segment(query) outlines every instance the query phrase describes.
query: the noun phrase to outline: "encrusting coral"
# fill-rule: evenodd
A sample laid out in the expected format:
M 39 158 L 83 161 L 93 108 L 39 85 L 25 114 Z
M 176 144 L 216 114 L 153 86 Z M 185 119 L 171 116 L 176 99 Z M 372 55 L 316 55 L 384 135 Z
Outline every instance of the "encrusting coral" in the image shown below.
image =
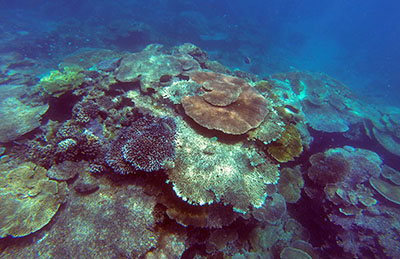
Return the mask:
M 269 111 L 268 102 L 256 89 L 252 87 L 243 80 L 225 75 L 212 72 L 196 71 L 191 74 L 191 79 L 203 85 L 203 95 L 188 96 L 182 97 L 182 104 L 186 114 L 203 127 L 210 129 L 216 129 L 228 134 L 238 135 L 243 134 L 250 130 L 259 126 L 263 121 Z

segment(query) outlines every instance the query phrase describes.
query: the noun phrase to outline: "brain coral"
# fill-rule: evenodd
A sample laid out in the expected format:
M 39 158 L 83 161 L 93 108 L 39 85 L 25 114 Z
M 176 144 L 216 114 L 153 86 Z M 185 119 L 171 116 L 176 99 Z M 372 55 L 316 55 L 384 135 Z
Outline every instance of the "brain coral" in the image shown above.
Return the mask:
M 49 223 L 66 197 L 67 187 L 65 183 L 58 183 L 47 178 L 45 169 L 30 162 L 19 165 L 17 168 L 7 171 L 0 172 L 0 208 L 0 238 L 9 235 L 15 237 L 21 237 L 37 231 Z
M 233 205 L 235 211 L 245 212 L 251 207 L 260 207 L 264 202 L 267 195 L 267 188 L 268 184 L 276 184 L 279 177 L 279 173 L 278 166 L 267 159 L 256 165 L 252 166 L 250 158 L 256 151 L 250 147 L 244 148 L 241 143 L 233 144 L 227 144 L 212 140 L 195 133 L 193 129 L 183 120 L 177 119 L 178 126 L 177 149 L 176 167 L 168 171 L 169 181 L 173 183 L 173 188 L 177 195 L 189 203 L 202 205 L 217 202 Z
M 269 109 L 267 100 L 254 88 L 247 84 L 244 80 L 217 73 L 211 72 L 196 71 L 191 74 L 191 79 L 203 85 L 204 95 L 186 96 L 182 98 L 182 104 L 186 114 L 203 127 L 210 129 L 216 129 L 228 134 L 238 135 L 243 134 L 253 128 L 257 127 L 261 124 L 268 113 Z
M 170 117 L 159 117 L 147 116 L 137 120 L 128 128 L 122 131 L 120 135 L 111 144 L 108 152 L 106 156 L 106 162 L 117 172 L 121 174 L 126 174 L 134 172 L 136 170 L 150 172 L 171 167 L 175 158 L 175 138 L 176 126 L 174 120 Z

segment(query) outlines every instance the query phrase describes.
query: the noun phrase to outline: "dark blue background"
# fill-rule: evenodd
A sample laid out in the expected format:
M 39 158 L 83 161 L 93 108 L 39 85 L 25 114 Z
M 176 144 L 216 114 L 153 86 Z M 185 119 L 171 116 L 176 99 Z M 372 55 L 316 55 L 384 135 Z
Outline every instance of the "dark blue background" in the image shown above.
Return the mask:
M 208 51 L 211 56 L 233 69 L 237 68 L 263 75 L 295 69 L 302 69 L 324 72 L 342 81 L 364 96 L 379 102 L 395 104 L 400 96 L 400 77 L 399 72 L 400 46 L 400 1 L 350 0 L 283 0 L 263 1 L 221 0 L 185 1 L 181 0 L 103 1 L 81 1 L 76 0 L 64 1 L 24 0 L 26 1 L 0 1 L 0 54 L 10 51 L 16 51 L 32 58 L 41 59 L 44 63 L 55 64 L 64 56 L 82 47 L 94 47 L 133 51 L 138 51 L 150 43 L 161 43 L 168 46 L 191 42 Z M 252 64 L 245 64 L 244 57 L 250 57 Z

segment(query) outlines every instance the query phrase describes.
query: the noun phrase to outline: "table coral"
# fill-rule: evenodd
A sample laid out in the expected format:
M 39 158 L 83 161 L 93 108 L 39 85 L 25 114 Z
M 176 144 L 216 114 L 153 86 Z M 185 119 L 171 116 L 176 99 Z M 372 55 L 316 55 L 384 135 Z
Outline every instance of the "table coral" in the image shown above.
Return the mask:
M 147 92 L 149 88 L 154 88 L 159 86 L 161 78 L 164 76 L 175 77 L 187 71 L 200 68 L 200 65 L 190 56 L 186 54 L 172 55 L 163 53 L 161 45 L 152 44 L 147 47 L 141 52 L 128 55 L 122 59 L 116 75 L 116 79 L 121 82 L 136 82 L 140 81 L 142 91 Z
M 278 193 L 274 193 L 268 197 L 262 207 L 253 209 L 252 213 L 253 217 L 259 221 L 264 222 L 268 222 L 268 223 L 273 225 L 277 224 L 282 217 L 286 214 L 286 202 L 284 197 Z
M 279 178 L 279 173 L 278 166 L 266 158 L 263 163 L 253 166 L 250 163 L 250 158 L 255 151 L 253 148 L 244 148 L 240 142 L 234 145 L 211 140 L 198 134 L 181 119 L 177 119 L 178 128 L 177 141 L 177 158 L 175 162 L 176 167 L 168 171 L 169 181 L 173 183 L 173 188 L 177 195 L 189 203 L 203 205 L 218 202 L 232 205 L 236 211 L 244 213 L 251 207 L 260 207 L 264 202 L 267 195 L 267 184 L 276 184 Z
M 286 94 L 286 98 L 282 98 L 283 104 L 295 104 L 300 101 L 302 107 L 294 106 L 300 108 L 305 115 L 306 121 L 313 129 L 324 132 L 345 132 L 349 130 L 350 126 L 356 123 L 362 122 L 363 118 L 362 114 L 364 114 L 362 105 L 361 107 L 347 86 L 340 82 L 326 75 L 319 73 L 313 73 L 302 71 L 294 71 L 289 73 L 272 75 L 270 82 L 279 89 L 272 91 L 280 97 L 284 97 L 279 94 L 280 89 L 290 87 L 290 95 Z
M 68 91 L 74 90 L 84 82 L 85 76 L 83 72 L 83 68 L 76 65 L 62 67 L 60 67 L 60 70 L 54 70 L 49 73 L 41 78 L 37 86 L 46 94 L 51 96 L 58 97 Z
M 316 153 L 310 157 L 310 162 L 312 166 L 308 170 L 308 175 L 313 182 L 319 185 L 324 186 L 329 183 L 335 183 L 343 180 L 345 176 L 349 173 L 350 167 L 349 162 L 339 156 L 327 156 L 323 153 Z
M 280 174 L 280 178 L 278 182 L 278 192 L 285 198 L 286 202 L 291 203 L 295 203 L 300 199 L 301 195 L 301 189 L 302 189 L 304 185 L 304 181 L 301 173 L 299 169 L 297 168 L 294 169 L 290 168 L 285 168 L 283 169 L 282 169 Z
M 303 149 L 301 138 L 300 134 L 294 125 L 290 124 L 290 125 L 286 126 L 284 131 L 281 136 L 277 141 L 271 143 L 267 146 L 267 150 L 270 155 L 280 162 L 285 162 L 292 161 L 302 153 Z
M 235 79 L 226 75 L 209 72 L 194 72 L 192 76 L 194 79 L 203 84 L 204 95 L 186 96 L 182 98 L 182 104 L 186 114 L 203 127 L 210 129 L 216 129 L 228 134 L 238 135 L 243 134 L 250 130 L 259 126 L 263 121 L 270 109 L 267 100 L 254 88 L 240 79 Z M 232 86 L 232 84 L 240 86 L 241 92 L 238 87 Z M 238 95 L 237 99 L 234 98 Z
M 382 176 L 387 179 L 389 179 L 392 183 L 396 185 L 400 185 L 400 172 L 389 166 L 385 165 L 383 165 L 382 168 Z
M 28 235 L 39 230 L 49 223 L 66 197 L 67 187 L 66 183 L 58 183 L 47 178 L 45 169 L 30 162 L 21 165 L 9 171 L 4 171 L 0 173 L 0 207 L 2 208 L 0 214 L 0 237 L 4 237 L 8 235 L 15 237 L 20 237 Z
M 215 106 L 225 106 L 229 105 L 233 103 L 237 100 L 240 95 L 242 91 L 242 87 L 246 86 L 248 84 L 245 80 L 238 78 L 225 75 L 212 72 L 207 72 L 198 71 L 191 73 L 190 77 L 194 81 L 202 85 L 204 89 L 204 94 L 202 95 L 205 101 Z
M 369 180 L 369 181 L 372 187 L 379 193 L 388 200 L 394 202 L 392 203 L 400 204 L 400 187 L 397 185 L 392 184 L 378 178 L 372 177 Z
M 6 99 L 1 98 L 0 109 L 0 142 L 7 142 L 15 139 L 27 133 L 40 126 L 41 116 L 48 110 L 49 106 L 46 104 L 38 104 L 26 103 L 22 102 L 19 98 L 14 97 L 4 98 Z

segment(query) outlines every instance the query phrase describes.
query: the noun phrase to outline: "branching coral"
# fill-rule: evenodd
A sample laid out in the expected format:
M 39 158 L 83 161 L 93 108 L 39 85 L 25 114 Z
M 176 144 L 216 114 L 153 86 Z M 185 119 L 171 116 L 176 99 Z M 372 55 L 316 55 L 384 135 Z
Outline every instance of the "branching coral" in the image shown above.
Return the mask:
M 175 156 L 175 138 L 176 126 L 174 120 L 170 117 L 156 117 L 149 116 L 138 119 L 127 129 L 122 131 L 117 139 L 111 143 L 106 158 L 107 163 L 117 172 L 121 174 L 126 174 L 134 172 L 136 170 L 150 172 L 156 171 L 173 167 Z

